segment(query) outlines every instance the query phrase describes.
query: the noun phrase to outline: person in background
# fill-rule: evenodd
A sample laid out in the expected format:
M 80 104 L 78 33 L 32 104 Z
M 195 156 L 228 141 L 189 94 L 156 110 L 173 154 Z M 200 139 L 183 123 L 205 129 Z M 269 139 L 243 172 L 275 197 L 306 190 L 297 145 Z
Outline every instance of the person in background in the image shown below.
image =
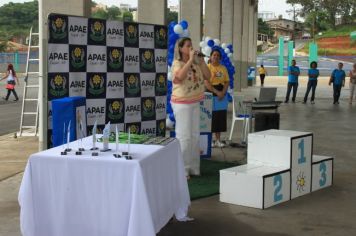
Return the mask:
M 292 60 L 292 65 L 288 67 L 288 77 L 287 92 L 286 96 L 285 103 L 288 103 L 289 101 L 290 93 L 293 87 L 293 93 L 292 100 L 293 104 L 295 102 L 298 86 L 298 78 L 300 74 L 300 70 L 298 66 L 296 66 L 296 61 L 294 60 Z
M 310 63 L 310 70 L 309 68 L 308 73 L 309 81 L 308 79 L 307 89 L 304 97 L 304 101 L 303 104 L 306 104 L 310 90 L 312 89 L 311 104 L 314 104 L 315 94 L 315 92 L 317 85 L 318 80 L 317 79 L 319 75 L 319 71 L 317 68 L 317 62 L 314 61 Z
M 221 55 L 219 50 L 213 49 L 210 55 L 210 62 L 208 65 L 211 75 L 210 82 L 206 81 L 206 85 L 207 89 L 213 93 L 214 99 L 213 101 L 214 103 L 213 107 L 217 107 L 220 106 L 216 103 L 222 102 L 225 99 L 229 84 L 229 76 L 226 67 L 220 64 Z M 211 129 L 212 133 L 215 133 L 215 139 L 212 143 L 212 147 L 223 147 L 226 145 L 221 142 L 221 132 L 226 132 L 227 128 L 227 106 L 226 109 L 220 108 L 213 110 L 212 115 L 212 125 Z
M 350 80 L 350 95 L 349 104 L 352 104 L 353 97 L 356 85 L 356 63 L 353 64 L 353 69 L 351 69 L 349 74 Z
M 187 179 L 189 179 L 191 175 L 200 175 L 200 155 L 199 146 L 200 130 L 200 101 L 204 100 L 205 84 L 204 80 L 210 79 L 211 75 L 209 69 L 206 64 L 203 57 L 197 55 L 200 54 L 192 48 L 192 42 L 190 38 L 181 38 L 176 43 L 172 68 L 173 82 L 171 102 L 176 122 L 175 130 L 177 139 L 179 140 L 183 157 Z
M 264 81 L 265 77 L 267 74 L 267 72 L 263 65 L 261 65 L 259 69 L 258 69 L 260 77 L 261 85 L 262 88 L 264 85 Z
M 16 75 L 16 73 L 14 69 L 12 64 L 8 64 L 6 75 L 0 80 L 1 81 L 5 79 L 7 79 L 7 86 L 6 84 L 7 93 L 6 97 L 3 97 L 3 99 L 7 101 L 8 100 L 11 93 L 12 92 L 15 98 L 14 102 L 15 101 L 18 101 L 19 99 L 15 90 L 15 86 L 16 84 L 19 85 L 19 81 Z M 16 82 L 15 80 L 16 78 Z
M 345 71 L 341 68 L 343 68 L 343 63 L 339 62 L 341 63 L 338 63 L 338 68 L 333 70 L 329 81 L 329 85 L 331 85 L 332 82 L 333 84 L 333 104 L 339 104 L 339 100 L 341 93 L 341 88 L 344 87 L 345 83 L 345 79 L 346 75 Z

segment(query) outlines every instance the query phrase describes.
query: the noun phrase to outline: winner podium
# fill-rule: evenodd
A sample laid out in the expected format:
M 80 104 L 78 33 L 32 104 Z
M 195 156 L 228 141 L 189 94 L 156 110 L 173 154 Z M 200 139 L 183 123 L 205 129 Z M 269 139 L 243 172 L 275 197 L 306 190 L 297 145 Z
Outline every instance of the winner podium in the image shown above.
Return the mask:
M 240 205 L 262 209 L 267 208 L 309 193 L 332 185 L 333 171 L 333 158 L 331 157 L 313 155 L 313 134 L 309 132 L 305 132 L 281 130 L 268 130 L 249 134 L 248 140 L 248 160 L 246 165 L 220 170 L 220 201 Z

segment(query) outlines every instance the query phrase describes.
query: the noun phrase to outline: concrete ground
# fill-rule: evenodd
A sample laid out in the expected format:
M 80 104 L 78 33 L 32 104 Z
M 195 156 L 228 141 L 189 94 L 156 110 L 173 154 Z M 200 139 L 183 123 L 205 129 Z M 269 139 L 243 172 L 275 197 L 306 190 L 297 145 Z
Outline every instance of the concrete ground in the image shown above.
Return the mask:
M 340 105 L 332 105 L 332 89 L 326 85 L 327 79 L 320 79 L 317 90 L 316 104 L 313 105 L 309 103 L 305 105 L 301 103 L 305 88 L 305 80 L 301 79 L 298 96 L 296 103 L 282 104 L 279 110 L 281 115 L 280 128 L 301 131 L 312 131 L 314 135 L 314 154 L 335 156 L 334 171 L 334 185 L 330 187 L 267 209 L 261 210 L 223 203 L 219 202 L 218 195 L 211 197 L 193 201 L 189 213 L 196 220 L 184 223 L 173 221 L 162 229 L 158 236 L 191 235 L 281 235 L 356 235 L 356 228 L 354 222 L 356 218 L 356 186 L 352 184 L 356 181 L 356 159 L 354 155 L 356 151 L 356 127 L 355 123 L 356 111 L 356 100 L 353 105 L 348 105 L 348 87 L 343 88 Z M 19 207 L 17 201 L 17 196 L 25 162 L 30 154 L 37 151 L 36 139 L 30 138 L 14 139 L 6 135 L 0 137 L 0 236 L 11 236 L 20 235 L 19 224 Z M 224 148 L 223 152 L 219 149 L 214 149 L 212 159 L 224 161 L 224 154 L 226 160 L 246 160 L 246 150 L 238 148 Z M 266 86 L 278 86 L 278 100 L 284 100 L 286 84 L 285 78 L 270 78 L 266 77 Z M 258 97 L 259 85 L 241 91 L 249 99 Z M 240 142 L 240 123 L 233 136 L 233 142 Z M 231 123 L 229 118 L 228 125 L 228 131 Z M 232 117 L 230 112 L 227 117 Z

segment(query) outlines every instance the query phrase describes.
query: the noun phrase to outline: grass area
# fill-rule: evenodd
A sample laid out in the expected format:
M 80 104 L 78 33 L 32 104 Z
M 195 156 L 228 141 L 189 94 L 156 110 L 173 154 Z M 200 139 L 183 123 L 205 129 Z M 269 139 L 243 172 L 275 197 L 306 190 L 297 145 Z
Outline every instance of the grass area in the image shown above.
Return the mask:
M 192 177 L 188 182 L 188 184 L 191 200 L 193 200 L 214 195 L 219 194 L 219 170 L 229 168 L 234 166 L 241 165 L 236 162 L 223 162 L 201 159 L 201 176 L 197 177 Z
M 356 24 L 351 24 L 353 25 L 347 25 L 337 26 L 337 28 L 335 30 L 333 29 L 328 30 L 324 32 L 321 33 L 323 33 L 321 36 L 317 35 L 316 38 L 317 39 L 328 37 L 346 36 L 349 36 L 351 32 L 356 31 Z
M 343 55 L 351 55 L 355 54 L 355 50 L 352 48 L 346 48 L 342 49 L 338 48 L 339 49 L 333 48 L 320 48 L 319 46 L 318 51 L 318 55 L 325 56 Z M 302 52 L 309 54 L 309 43 L 307 43 L 299 50 L 297 51 Z

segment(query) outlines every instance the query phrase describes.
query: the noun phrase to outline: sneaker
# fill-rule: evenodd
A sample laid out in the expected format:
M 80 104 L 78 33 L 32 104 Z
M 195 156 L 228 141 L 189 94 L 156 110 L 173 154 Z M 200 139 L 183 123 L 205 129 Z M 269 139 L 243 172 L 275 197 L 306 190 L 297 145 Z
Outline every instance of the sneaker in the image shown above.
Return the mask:
M 288 103 L 290 101 L 286 100 L 285 99 L 284 103 Z
M 14 99 L 16 100 L 12 100 L 15 102 L 16 102 L 20 99 Z
M 225 147 L 225 144 L 218 140 L 217 142 L 216 140 L 217 147 L 221 148 Z
M 311 104 L 315 104 L 315 102 L 313 101 L 311 101 Z
M 301 102 L 304 104 L 306 104 L 306 101 Z
M 211 146 L 212 148 L 216 148 L 217 146 L 217 142 L 214 140 L 213 139 Z
M 4 97 L 1 98 L 6 101 L 8 100 Z

